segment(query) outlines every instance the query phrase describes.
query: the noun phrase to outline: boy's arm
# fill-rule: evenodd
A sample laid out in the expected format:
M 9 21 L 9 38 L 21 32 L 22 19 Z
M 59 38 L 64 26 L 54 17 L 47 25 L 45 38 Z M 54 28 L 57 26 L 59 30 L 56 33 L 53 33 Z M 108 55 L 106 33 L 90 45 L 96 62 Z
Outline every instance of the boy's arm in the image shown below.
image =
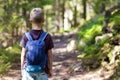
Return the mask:
M 49 50 L 48 51 L 48 62 L 49 74 L 48 73 L 49 77 L 52 77 L 52 68 L 53 58 L 52 49 L 51 49 Z
M 24 67 L 25 59 L 26 49 L 24 48 L 22 48 L 21 57 L 21 71 Z

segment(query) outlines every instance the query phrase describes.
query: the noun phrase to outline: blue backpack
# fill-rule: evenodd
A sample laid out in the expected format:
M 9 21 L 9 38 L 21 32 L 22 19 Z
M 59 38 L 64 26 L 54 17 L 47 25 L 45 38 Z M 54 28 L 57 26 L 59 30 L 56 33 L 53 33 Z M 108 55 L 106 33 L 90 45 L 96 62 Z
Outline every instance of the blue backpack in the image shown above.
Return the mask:
M 45 39 L 48 33 L 47 32 L 43 32 L 39 39 L 37 40 L 33 40 L 31 34 L 30 36 L 30 32 L 29 32 L 25 33 L 25 34 L 28 40 L 26 44 L 26 63 L 25 70 L 28 72 L 39 72 L 43 69 L 45 68 L 47 61 L 48 55 L 49 54 L 45 53 L 45 48 L 44 50 L 45 44 L 44 39 Z

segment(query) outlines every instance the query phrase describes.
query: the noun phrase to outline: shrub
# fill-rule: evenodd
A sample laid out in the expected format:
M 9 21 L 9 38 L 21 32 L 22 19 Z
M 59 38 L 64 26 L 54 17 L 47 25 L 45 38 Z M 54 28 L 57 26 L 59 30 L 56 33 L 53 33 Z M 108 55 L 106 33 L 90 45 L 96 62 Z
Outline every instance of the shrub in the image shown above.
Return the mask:
M 20 48 L 18 44 L 14 45 L 13 47 L 9 47 L 5 49 L 0 49 L 0 76 L 1 76 L 7 72 L 12 66 L 12 62 L 13 63 L 19 60 L 20 59 Z M 19 62 L 20 62 L 21 61 L 19 61 Z

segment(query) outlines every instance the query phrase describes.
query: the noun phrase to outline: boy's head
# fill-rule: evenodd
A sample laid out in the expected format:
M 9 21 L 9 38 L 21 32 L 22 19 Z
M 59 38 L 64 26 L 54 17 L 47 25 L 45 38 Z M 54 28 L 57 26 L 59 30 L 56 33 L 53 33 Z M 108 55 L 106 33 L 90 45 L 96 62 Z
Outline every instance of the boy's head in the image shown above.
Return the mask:
M 34 22 L 35 23 L 43 23 L 44 21 L 44 14 L 42 9 L 40 8 L 33 8 L 30 13 L 30 21 Z

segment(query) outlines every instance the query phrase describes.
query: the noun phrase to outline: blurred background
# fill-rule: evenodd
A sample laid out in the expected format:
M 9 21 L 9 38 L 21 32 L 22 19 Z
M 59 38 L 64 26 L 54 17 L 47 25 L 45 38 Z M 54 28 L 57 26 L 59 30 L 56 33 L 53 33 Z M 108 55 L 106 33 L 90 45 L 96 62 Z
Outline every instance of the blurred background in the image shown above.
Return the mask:
M 35 7 L 40 7 L 44 10 L 45 18 L 44 26 L 43 28 L 47 31 L 53 34 L 57 32 L 59 32 L 61 33 L 65 31 L 69 31 L 75 29 L 73 28 L 79 27 L 85 23 L 87 21 L 101 14 L 106 10 L 113 6 L 118 4 L 119 2 L 119 0 L 33 0 L 35 1 L 29 0 L 0 0 L 0 36 L 1 36 L 0 41 L 1 44 L 0 47 L 6 47 L 15 43 L 19 40 L 20 36 L 31 28 L 31 26 L 29 20 L 29 14 L 31 9 Z M 4 38 L 3 36 L 4 34 Z
M 20 49 L 19 43 L 23 34 L 31 29 L 31 25 L 29 21 L 29 15 L 32 8 L 39 7 L 43 9 L 44 11 L 45 21 L 43 27 L 44 30 L 49 32 L 53 37 L 57 34 L 63 35 L 62 34 L 71 32 L 77 29 L 76 36 L 77 34 L 77 42 L 80 44 L 76 44 L 78 50 L 80 50 L 79 54 L 77 58 L 83 58 L 83 62 L 89 67 L 89 69 L 98 67 L 99 66 L 103 64 L 107 65 L 107 64 L 111 63 L 115 63 L 114 67 L 116 67 L 116 64 L 118 64 L 120 58 L 119 51 L 119 47 L 118 47 L 116 52 L 114 52 L 119 54 L 113 55 L 116 57 L 111 57 L 113 56 L 112 54 L 114 50 L 116 45 L 119 46 L 120 37 L 119 33 L 120 29 L 120 0 L 0 0 L 0 65 L 0 74 L 3 75 L 14 65 L 12 64 L 19 61 L 20 53 L 21 47 Z M 119 72 L 115 72 L 119 77 Z M 96 36 L 101 36 L 102 34 L 103 38 Z M 115 70 L 120 68 L 117 67 Z M 112 34 L 107 34 L 110 33 Z

